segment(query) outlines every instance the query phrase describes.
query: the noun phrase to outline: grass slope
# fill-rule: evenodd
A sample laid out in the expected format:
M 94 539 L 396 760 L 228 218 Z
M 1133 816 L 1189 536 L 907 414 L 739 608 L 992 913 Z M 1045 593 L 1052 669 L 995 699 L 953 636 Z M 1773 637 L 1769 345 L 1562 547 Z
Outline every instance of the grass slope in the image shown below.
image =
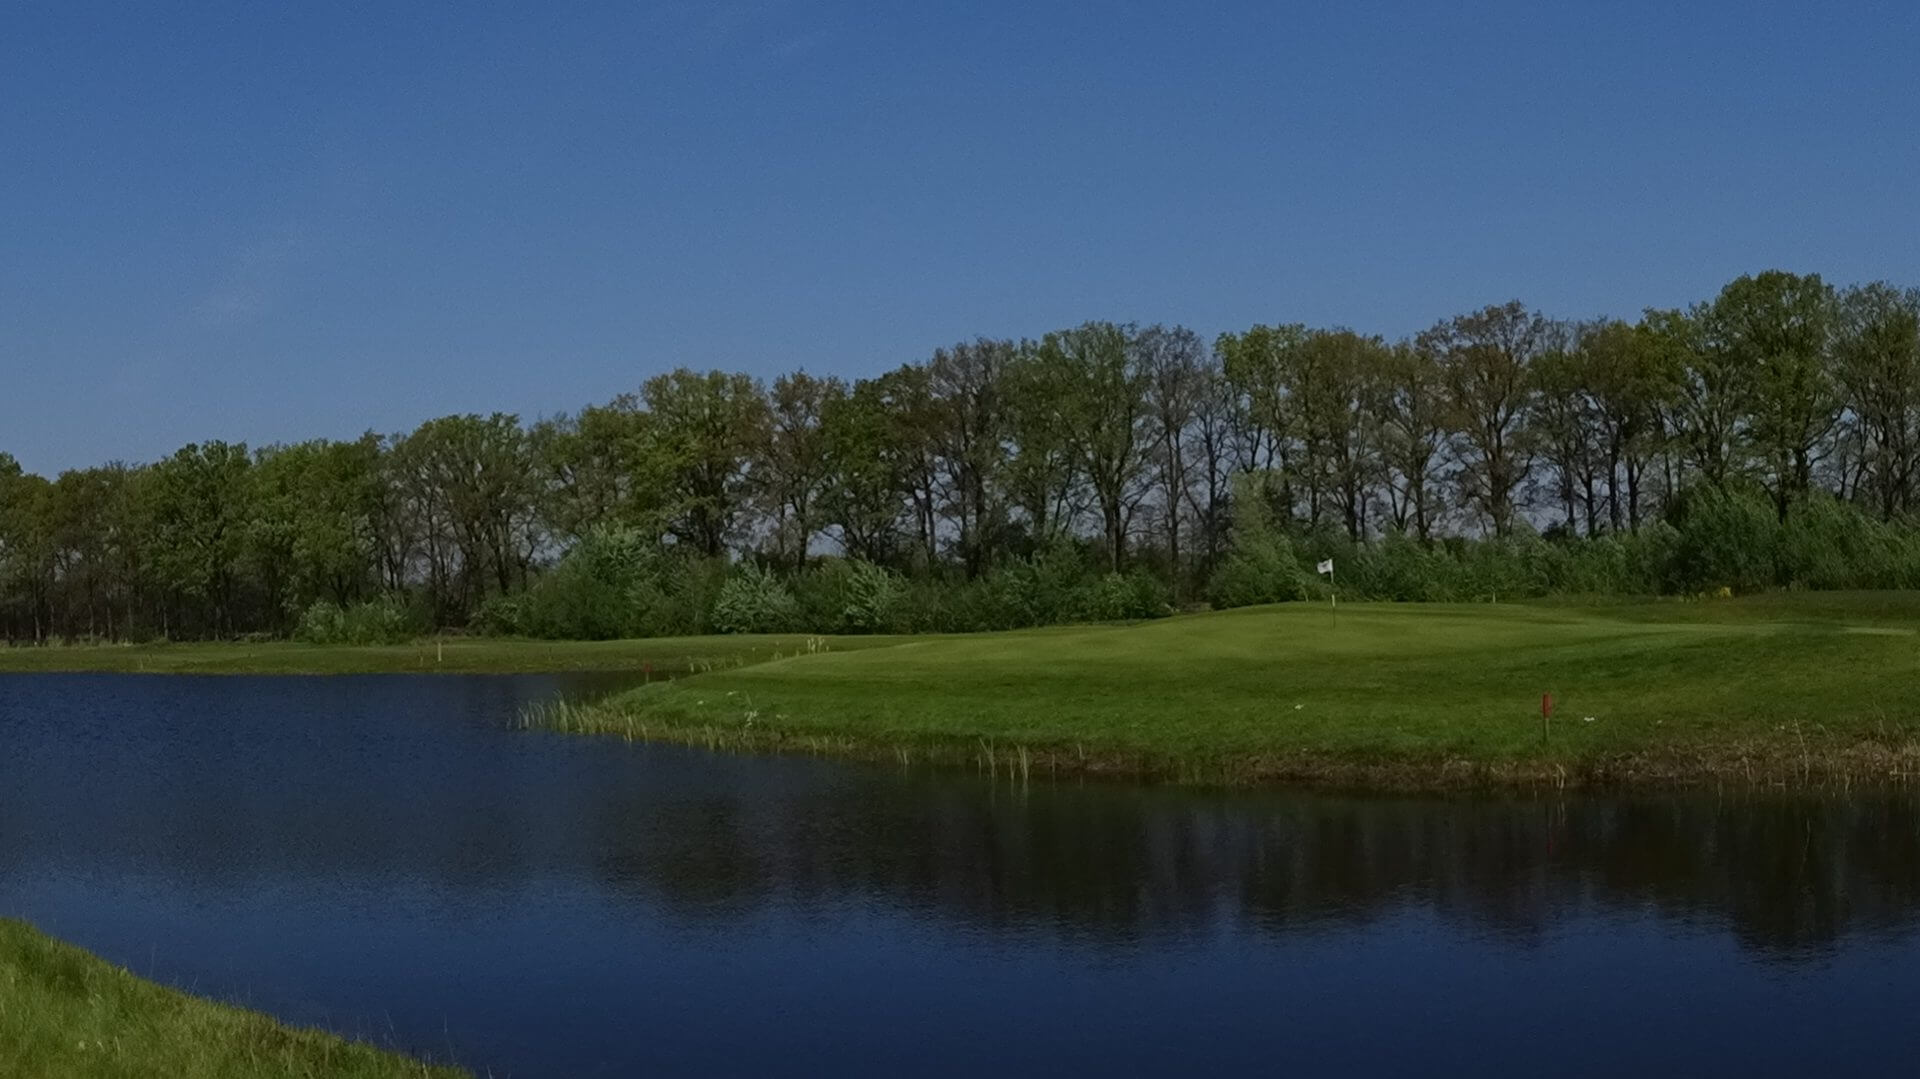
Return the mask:
M 169 1076 L 178 1079 L 267 1079 L 271 1077 L 339 1077 L 343 1079 L 386 1079 L 464 1076 L 464 1071 L 435 1067 L 320 1032 L 286 1027 L 261 1014 L 201 1000 L 138 978 L 83 951 L 51 939 L 18 922 L 0 919 L 0 1072 L 13 1079 L 49 1079 Z
M 1814 594 L 1692 604 L 1648 603 L 1589 606 L 1388 605 L 1286 606 L 1189 616 L 1130 626 L 1082 627 L 916 641 L 872 652 L 828 652 L 657 684 L 590 707 L 555 709 L 546 721 L 563 728 L 712 744 L 843 751 L 883 758 L 969 760 L 997 770 L 1136 774 L 1219 782 L 1303 779 L 1363 785 L 1734 780 L 1801 783 L 1882 780 L 1920 771 L 1920 594 Z M 1544 737 L 1538 707 L 1543 693 L 1554 694 L 1557 717 Z
M 680 673 L 757 662 L 806 652 L 810 641 L 839 651 L 884 646 L 903 639 L 890 637 L 812 638 L 802 635 L 742 635 L 595 642 L 465 638 L 386 646 L 326 646 L 287 642 L 21 647 L 0 647 L 0 672 L 81 672 L 233 674 L 462 673 L 537 673 L 638 670 L 650 665 L 658 673 Z

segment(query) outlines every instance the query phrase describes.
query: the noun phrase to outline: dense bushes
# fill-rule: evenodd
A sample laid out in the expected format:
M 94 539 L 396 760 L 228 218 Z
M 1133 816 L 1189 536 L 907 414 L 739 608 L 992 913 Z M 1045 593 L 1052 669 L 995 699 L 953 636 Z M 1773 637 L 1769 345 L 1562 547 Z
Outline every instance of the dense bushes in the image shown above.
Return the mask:
M 1341 598 L 1406 602 L 1479 602 L 1510 599 L 1748 592 L 1771 588 L 1920 588 L 1920 532 L 1879 520 L 1846 502 L 1820 494 L 1793 506 L 1784 523 L 1763 490 L 1737 488 L 1696 490 L 1674 500 L 1669 515 L 1634 532 L 1580 538 L 1521 530 L 1502 540 L 1447 539 L 1427 545 L 1397 534 L 1372 542 L 1354 542 L 1339 528 L 1290 532 L 1256 511 L 1245 514 L 1202 594 L 1219 608 L 1324 598 L 1330 590 L 1314 565 L 1332 558 Z M 595 532 L 520 592 L 490 601 L 479 624 L 482 631 L 554 638 L 603 638 L 707 633 L 894 633 L 990 631 L 1063 623 L 1147 619 L 1171 613 L 1174 598 L 1163 578 L 1141 566 L 1122 574 L 1102 572 L 1091 544 L 1049 545 L 970 580 L 953 573 L 913 579 L 859 559 L 824 557 L 800 571 L 777 570 L 762 562 L 705 559 L 624 531 Z M 370 605 L 345 611 L 317 604 L 302 621 L 300 635 L 312 640 L 391 639 L 404 616 L 395 608 Z
M 1668 589 L 1682 593 L 1725 587 L 1737 592 L 1756 592 L 1779 582 L 1780 528 L 1776 509 L 1755 493 L 1704 487 L 1687 492 L 1675 499 L 1669 517 L 1677 531 L 1675 546 L 1663 577 Z
M 1855 505 L 1819 494 L 1790 515 L 1780 530 L 1777 545 L 1777 583 L 1788 583 L 1815 589 L 1920 588 L 1920 534 L 1864 514 Z
M 856 559 L 829 559 L 799 577 L 794 582 L 799 618 L 804 628 L 825 632 L 857 634 L 907 630 L 909 593 L 904 578 L 890 570 Z
M 592 639 L 686 634 L 810 632 L 843 634 L 983 631 L 1072 622 L 1136 620 L 1169 614 L 1172 596 L 1164 583 L 1144 569 L 1121 574 L 1095 572 L 1091 553 L 1077 544 L 1049 548 L 970 581 L 939 578 L 911 581 L 891 570 L 856 559 L 823 558 L 802 572 L 781 573 L 759 562 L 729 563 L 689 556 L 623 532 L 595 533 L 520 592 L 490 601 L 478 626 L 483 632 L 540 637 Z
M 1287 538 L 1262 530 L 1255 534 L 1242 538 L 1215 573 L 1209 585 L 1208 599 L 1215 608 L 1228 608 L 1305 599 L 1310 590 L 1309 575 Z
M 1339 594 L 1345 598 L 1413 602 L 1476 602 L 1502 598 L 1680 595 L 1753 592 L 1776 588 L 1873 589 L 1920 587 L 1920 534 L 1905 526 L 1883 522 L 1854 505 L 1819 492 L 1793 506 L 1783 523 L 1774 502 L 1760 489 L 1699 488 L 1675 499 L 1667 519 L 1651 522 L 1639 531 L 1588 538 L 1546 537 L 1523 529 L 1504 541 L 1453 538 L 1428 546 L 1395 534 L 1373 543 L 1355 543 L 1339 532 L 1313 532 L 1290 541 L 1258 528 L 1236 537 L 1233 551 L 1213 577 L 1208 596 L 1216 607 L 1301 598 L 1293 571 L 1304 575 L 1308 592 L 1319 582 L 1309 572 L 1321 558 L 1335 561 Z M 1279 557 L 1289 546 L 1293 565 Z
M 801 608 L 783 582 L 767 568 L 747 562 L 730 575 L 720 589 L 712 614 L 712 627 L 720 633 L 772 633 L 801 629 Z
M 343 607 L 329 600 L 318 600 L 304 611 L 295 630 L 296 639 L 309 643 L 360 645 L 402 643 L 419 635 L 422 623 L 412 612 L 391 598 L 383 597 Z
M 1758 488 L 1697 489 L 1676 500 L 1672 514 L 1673 540 L 1662 583 L 1667 591 L 1689 593 L 1725 588 L 1740 593 L 1772 588 L 1853 589 L 1920 587 L 1920 536 L 1909 527 L 1880 520 L 1850 503 L 1821 492 L 1793 505 L 1783 522 L 1774 504 Z
M 476 626 L 484 632 L 567 639 L 602 639 L 706 633 L 712 628 L 712 614 L 728 579 L 727 566 L 650 542 L 646 537 L 624 530 L 604 529 L 593 532 L 527 588 L 517 593 L 492 598 L 480 613 Z

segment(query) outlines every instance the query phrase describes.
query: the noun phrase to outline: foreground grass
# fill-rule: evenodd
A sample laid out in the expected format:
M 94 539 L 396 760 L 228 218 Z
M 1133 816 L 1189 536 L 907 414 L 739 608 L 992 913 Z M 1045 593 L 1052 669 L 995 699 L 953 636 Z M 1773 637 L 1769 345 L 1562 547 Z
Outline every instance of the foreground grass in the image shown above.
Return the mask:
M 879 651 L 832 651 L 656 684 L 593 705 L 552 709 L 534 721 L 565 729 L 716 745 L 850 753 L 882 759 L 958 761 L 1016 775 L 1108 773 L 1214 782 L 1305 780 L 1360 786 L 1439 786 L 1495 783 L 1732 782 L 1805 784 L 1902 781 L 1920 770 L 1920 594 L 1774 595 L 1746 601 L 1535 606 L 1401 605 L 1287 606 L 1188 616 L 1132 626 L 1083 627 L 914 641 Z M 1542 727 L 1541 694 L 1555 697 L 1555 720 Z
M 259 1079 L 263 1077 L 340 1077 L 344 1079 L 386 1079 L 464 1076 L 464 1071 L 435 1067 L 320 1032 L 284 1027 L 264 1015 L 195 998 L 138 978 L 83 951 L 51 939 L 18 922 L 0 919 L 0 1072 L 13 1079 L 49 1079 L 168 1076 L 183 1079 Z
M 637 671 L 649 668 L 663 674 L 683 674 L 723 667 L 735 667 L 824 648 L 840 651 L 884 646 L 903 640 L 895 637 L 810 637 L 803 635 L 689 637 L 597 642 L 516 640 L 491 638 L 427 640 L 402 645 L 326 646 L 290 642 L 162 644 L 0 648 L 0 672 L 85 672 L 241 674 L 460 673 L 552 673 L 570 671 Z

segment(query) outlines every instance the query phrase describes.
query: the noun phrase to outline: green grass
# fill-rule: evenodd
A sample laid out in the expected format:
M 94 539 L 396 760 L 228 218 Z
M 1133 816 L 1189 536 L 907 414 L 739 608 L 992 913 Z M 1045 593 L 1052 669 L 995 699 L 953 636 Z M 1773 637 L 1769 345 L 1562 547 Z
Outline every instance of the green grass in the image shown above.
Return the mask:
M 268 1077 L 339 1077 L 343 1079 L 387 1079 L 464 1076 L 465 1071 L 436 1067 L 317 1031 L 289 1028 L 257 1013 L 198 999 L 138 978 L 83 951 L 51 939 L 18 922 L 0 919 L 0 1072 L 12 1079 L 81 1079 L 166 1076 L 176 1079 L 264 1079 Z
M 970 762 L 997 771 L 1118 774 L 1215 782 L 1306 780 L 1361 786 L 1434 786 L 1483 783 L 1730 782 L 1805 784 L 1897 780 L 1920 773 L 1920 593 L 1781 593 L 1720 602 L 1624 601 L 1506 605 L 1343 605 L 1336 618 L 1325 606 L 1303 604 L 1181 617 L 1146 623 L 938 637 L 694 637 L 599 643 L 469 639 L 375 647 L 325 647 L 286 643 L 0 649 L 0 671 L 97 670 L 191 673 L 520 672 L 641 669 L 694 676 L 589 705 L 552 708 L 530 719 L 545 726 L 712 745 L 847 753 L 883 759 Z M 1557 718 L 1542 736 L 1540 694 L 1554 694 Z
M 656 672 L 680 674 L 723 666 L 737 666 L 806 652 L 809 647 L 839 650 L 884 646 L 902 639 L 886 637 L 809 637 L 805 635 L 743 635 L 590 642 L 471 638 L 430 639 L 404 645 L 326 646 L 286 642 L 12 647 L 0 647 L 0 673 L 102 671 L 136 673 L 249 674 L 440 673 L 550 673 L 570 671 L 638 671 L 650 665 Z
M 1920 770 L 1920 594 L 1787 594 L 1732 601 L 1553 605 L 1344 605 L 1337 611 L 1301 604 L 1188 616 L 1135 625 L 1068 628 L 910 641 L 881 651 L 834 651 L 701 675 L 535 718 L 568 729 L 731 746 L 840 751 L 884 759 L 970 761 L 995 771 L 1129 774 L 1215 782 L 1314 780 L 1336 784 L 1422 786 L 1489 783 L 1728 782 L 1807 784 L 1899 780 Z M 1542 693 L 1555 696 L 1555 719 L 1545 732 L 1539 714 Z

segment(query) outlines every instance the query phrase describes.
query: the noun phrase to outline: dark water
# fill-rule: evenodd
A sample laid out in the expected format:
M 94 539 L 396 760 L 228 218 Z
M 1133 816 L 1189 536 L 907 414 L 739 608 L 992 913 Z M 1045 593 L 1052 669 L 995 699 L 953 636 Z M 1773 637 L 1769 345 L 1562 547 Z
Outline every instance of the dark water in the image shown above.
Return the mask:
M 874 1074 L 1728 1074 L 1906 1073 L 1920 1044 L 1920 805 L 1905 799 L 1720 798 L 1421 800 L 1032 785 L 805 760 L 730 756 L 506 730 L 520 702 L 581 686 L 555 679 L 475 677 L 251 678 L 0 676 L 0 915 L 20 916 L 142 973 L 193 990 L 507 1075 Z

